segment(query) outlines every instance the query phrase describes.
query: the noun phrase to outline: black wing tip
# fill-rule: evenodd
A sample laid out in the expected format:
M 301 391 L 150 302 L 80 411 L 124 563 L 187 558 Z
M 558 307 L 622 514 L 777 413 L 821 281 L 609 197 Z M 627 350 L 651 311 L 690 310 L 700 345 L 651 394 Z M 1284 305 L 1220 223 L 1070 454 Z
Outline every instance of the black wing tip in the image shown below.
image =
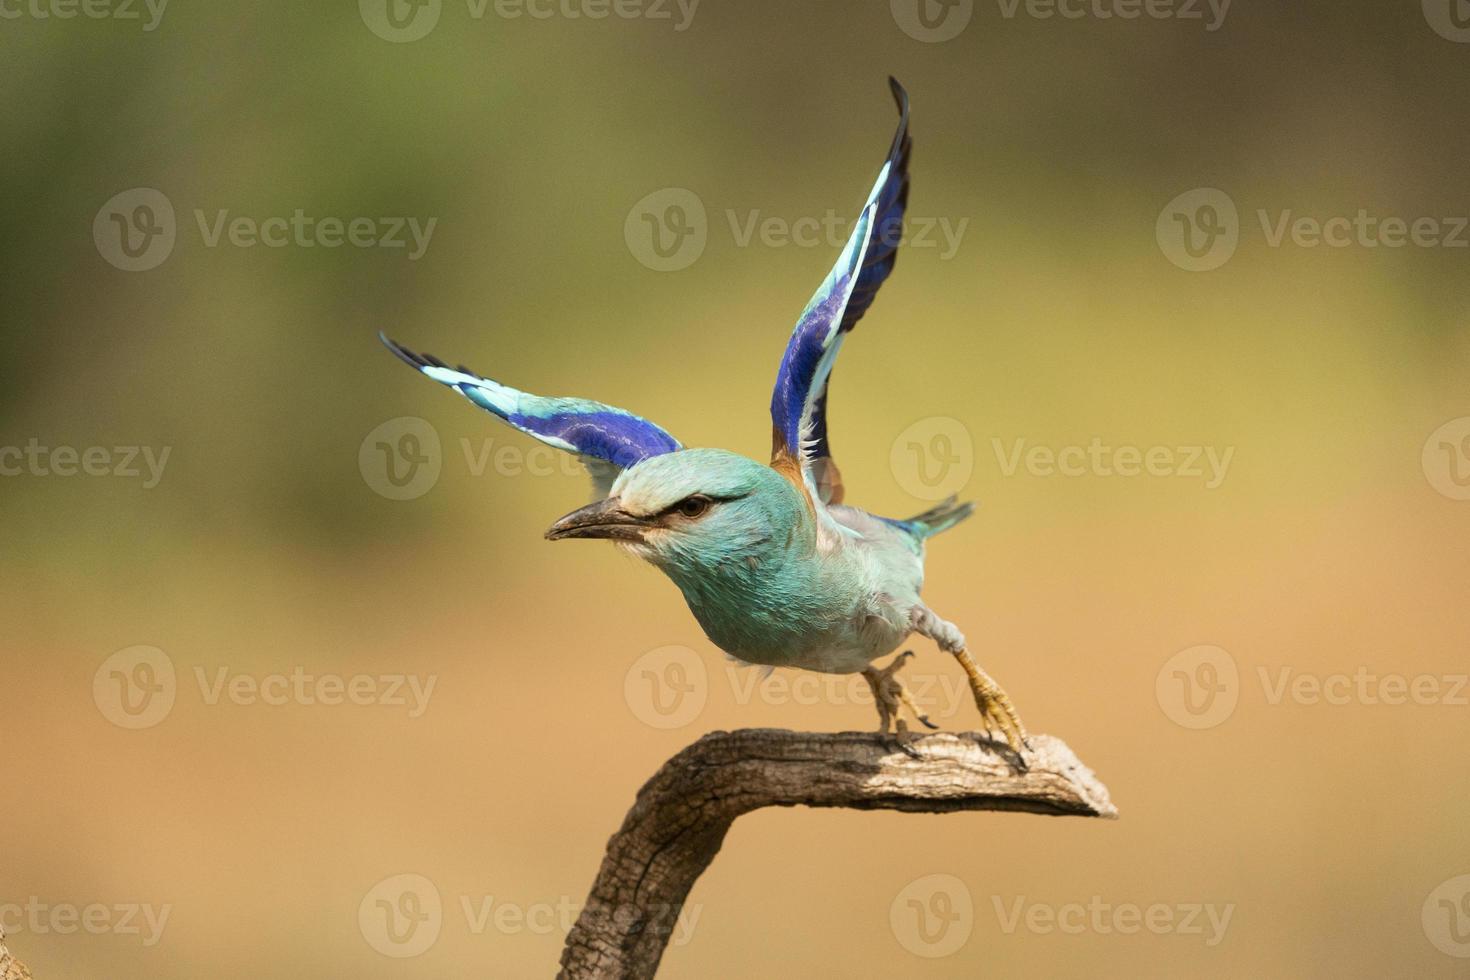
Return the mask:
M 427 368 L 451 369 L 448 364 L 434 355 L 424 352 L 414 352 L 388 337 L 384 332 L 379 331 L 379 340 L 398 358 L 417 370 L 422 371 Z M 484 377 L 477 372 L 462 364 L 453 369 L 463 374 L 478 377 Z
M 906 118 L 909 111 L 909 96 L 907 90 L 893 75 L 889 75 L 888 80 L 891 91 L 894 97 L 901 116 Z
M 389 351 L 405 363 L 417 370 L 421 370 L 426 364 L 422 357 L 388 337 L 381 329 L 378 333 L 379 339 Z
M 906 88 L 891 74 L 888 79 L 892 93 L 898 108 L 900 117 L 889 153 L 889 159 L 895 162 L 897 169 L 906 170 L 908 152 L 912 142 L 908 134 L 909 114 L 909 98 Z

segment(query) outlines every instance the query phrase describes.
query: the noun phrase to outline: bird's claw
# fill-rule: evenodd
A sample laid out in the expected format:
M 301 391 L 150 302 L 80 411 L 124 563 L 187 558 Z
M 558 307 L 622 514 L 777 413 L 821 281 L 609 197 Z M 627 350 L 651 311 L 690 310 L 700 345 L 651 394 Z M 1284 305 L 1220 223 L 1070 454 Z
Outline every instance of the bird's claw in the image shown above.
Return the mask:
M 976 704 L 981 716 L 982 731 L 987 739 L 1004 742 L 1024 768 L 1023 753 L 1029 746 L 1026 730 L 1007 695 L 975 662 L 965 650 L 952 651 L 963 667 L 969 679 Z
M 891 737 L 896 747 L 912 758 L 920 757 L 912 743 L 922 736 L 917 733 L 911 732 L 902 716 L 904 708 L 919 722 L 931 730 L 938 730 L 939 726 L 931 721 L 921 710 L 896 676 L 897 672 L 908 659 L 915 655 L 910 651 L 903 651 L 885 668 L 870 667 L 862 672 L 873 693 L 880 720 L 878 734 Z
M 910 731 L 901 719 L 896 723 L 896 730 L 891 733 L 885 730 L 880 732 L 891 747 L 911 758 L 917 760 L 923 757 L 914 744 L 923 736 L 918 733 Z

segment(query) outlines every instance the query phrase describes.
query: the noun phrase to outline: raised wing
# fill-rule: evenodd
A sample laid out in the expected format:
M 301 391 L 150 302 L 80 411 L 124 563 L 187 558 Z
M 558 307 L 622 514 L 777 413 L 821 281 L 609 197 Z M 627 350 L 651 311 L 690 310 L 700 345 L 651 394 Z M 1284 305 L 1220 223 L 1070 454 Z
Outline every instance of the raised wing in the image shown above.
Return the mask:
M 844 335 L 856 326 L 894 266 L 901 237 L 909 185 L 908 171 L 911 143 L 908 133 L 909 104 L 907 92 L 890 76 L 890 85 L 899 109 L 900 120 L 886 160 L 855 227 L 834 268 L 808 304 L 794 330 L 782 360 L 772 398 L 773 440 L 773 465 L 801 481 L 822 503 L 839 503 L 844 495 L 840 475 L 832 459 L 825 414 L 828 381 Z
M 673 452 L 683 448 L 675 438 L 653 423 L 616 407 L 585 399 L 539 396 L 514 389 L 478 374 L 463 366 L 452 368 L 434 356 L 410 351 L 380 333 L 380 339 L 395 355 L 426 376 L 457 391 L 468 400 L 542 442 L 579 456 L 591 473 L 597 498 L 606 497 L 619 472 L 649 457 Z

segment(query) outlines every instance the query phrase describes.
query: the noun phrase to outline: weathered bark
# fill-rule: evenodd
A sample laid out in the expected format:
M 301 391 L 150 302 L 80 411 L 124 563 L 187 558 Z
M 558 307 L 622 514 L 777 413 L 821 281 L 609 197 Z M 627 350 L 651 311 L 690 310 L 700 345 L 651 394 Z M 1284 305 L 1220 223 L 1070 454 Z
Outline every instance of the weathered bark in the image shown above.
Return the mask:
M 33 980 L 31 972 L 21 963 L 14 958 L 5 944 L 3 931 L 0 931 L 0 980 Z
M 822 734 L 763 729 L 708 734 L 666 762 L 639 793 L 620 830 L 612 838 L 586 904 L 567 939 L 560 976 L 569 980 L 621 980 L 653 976 L 689 890 L 718 852 L 731 822 L 742 814 L 767 806 L 837 807 L 943 813 L 967 810 L 1002 810 L 1112 818 L 1118 816 L 1105 788 L 1062 741 L 1045 735 L 1032 735 L 1023 770 L 1014 767 L 994 744 L 972 734 L 936 733 L 910 743 L 917 757 L 898 750 L 892 739 L 869 733 Z

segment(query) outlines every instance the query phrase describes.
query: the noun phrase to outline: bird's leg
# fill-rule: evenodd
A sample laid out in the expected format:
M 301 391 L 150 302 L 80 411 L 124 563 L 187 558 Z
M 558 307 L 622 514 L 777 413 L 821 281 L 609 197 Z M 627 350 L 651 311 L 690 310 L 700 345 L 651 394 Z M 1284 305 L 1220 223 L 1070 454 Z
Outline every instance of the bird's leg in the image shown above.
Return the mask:
M 879 733 L 887 735 L 892 724 L 900 746 L 906 752 L 913 755 L 913 751 L 906 743 L 912 736 L 902 715 L 902 709 L 907 708 L 920 723 L 932 729 L 938 729 L 919 708 L 896 675 L 903 664 L 915 654 L 907 650 L 897 657 L 885 668 L 868 667 L 861 673 L 872 690 L 880 719 Z
M 964 636 L 954 625 L 942 619 L 925 607 L 919 606 L 910 614 L 914 631 L 935 641 L 939 647 L 954 656 L 966 673 L 985 728 L 986 736 L 991 736 L 992 725 L 999 730 L 1012 750 L 1019 755 L 1027 743 L 1026 731 L 1008 696 L 978 665 L 968 652 Z

